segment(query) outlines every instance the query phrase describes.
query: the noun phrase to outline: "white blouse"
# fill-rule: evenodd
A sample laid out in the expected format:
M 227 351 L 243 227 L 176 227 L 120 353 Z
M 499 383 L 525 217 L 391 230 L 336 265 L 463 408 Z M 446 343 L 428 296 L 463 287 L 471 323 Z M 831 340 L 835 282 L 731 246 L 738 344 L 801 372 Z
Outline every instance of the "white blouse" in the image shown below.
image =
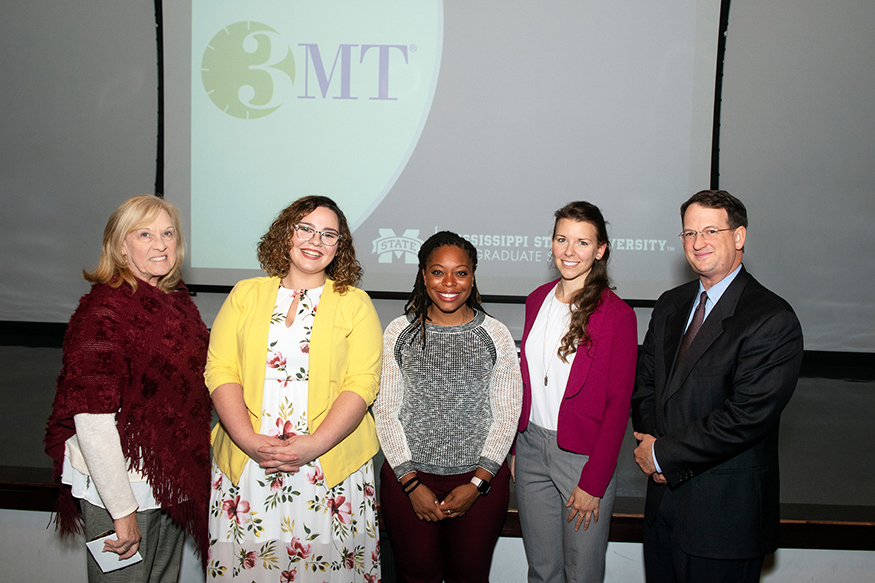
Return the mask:
M 544 299 L 526 341 L 525 354 L 528 366 L 532 400 L 529 421 L 545 429 L 553 431 L 557 430 L 559 409 L 562 402 L 576 352 L 567 356 L 567 362 L 563 362 L 557 354 L 562 340 L 569 328 L 571 315 L 570 305 L 556 299 L 556 286 Z

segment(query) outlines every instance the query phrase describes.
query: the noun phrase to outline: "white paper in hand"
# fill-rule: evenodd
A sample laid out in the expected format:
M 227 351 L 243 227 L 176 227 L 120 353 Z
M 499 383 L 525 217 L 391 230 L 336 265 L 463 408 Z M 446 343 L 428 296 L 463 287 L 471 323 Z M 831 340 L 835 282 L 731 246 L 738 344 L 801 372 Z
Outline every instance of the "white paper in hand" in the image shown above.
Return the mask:
M 111 538 L 115 539 L 117 535 L 113 532 L 94 540 L 85 543 L 91 554 L 103 572 L 107 573 L 124 567 L 142 561 L 142 557 L 138 551 L 132 556 L 126 559 L 120 559 L 118 554 L 111 552 L 103 552 L 104 541 Z

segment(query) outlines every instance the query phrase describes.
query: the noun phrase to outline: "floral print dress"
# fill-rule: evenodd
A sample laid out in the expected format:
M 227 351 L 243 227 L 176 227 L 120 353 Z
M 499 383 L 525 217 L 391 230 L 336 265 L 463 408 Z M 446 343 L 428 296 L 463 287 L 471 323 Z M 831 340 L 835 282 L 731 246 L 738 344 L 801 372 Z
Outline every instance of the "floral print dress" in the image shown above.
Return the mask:
M 210 551 L 207 573 L 208 580 L 237 579 L 262 582 L 375 583 L 380 579 L 378 530 L 375 506 L 373 466 L 371 460 L 334 488 L 327 488 L 318 458 L 294 474 L 267 474 L 254 460 L 249 460 L 236 487 L 213 463 L 209 525 Z M 293 291 L 280 286 L 270 325 L 260 433 L 283 438 L 308 433 L 308 365 L 309 341 L 322 288 Z M 295 305 L 294 320 L 287 328 L 286 316 Z

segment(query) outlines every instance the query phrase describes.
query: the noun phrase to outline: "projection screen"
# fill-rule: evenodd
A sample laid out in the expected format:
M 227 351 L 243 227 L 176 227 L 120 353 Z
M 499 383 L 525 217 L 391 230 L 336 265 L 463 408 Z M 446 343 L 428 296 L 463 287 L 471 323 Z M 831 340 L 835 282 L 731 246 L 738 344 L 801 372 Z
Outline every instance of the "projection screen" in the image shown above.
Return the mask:
M 688 195 L 709 185 L 720 0 L 591 2 L 423 1 L 236 2 L 196 0 L 164 2 L 165 197 L 183 208 L 191 243 L 185 277 L 189 283 L 229 285 L 259 272 L 254 248 L 276 214 L 294 199 L 311 193 L 335 198 L 353 227 L 358 257 L 365 269 L 364 288 L 370 291 L 409 292 L 418 247 L 431 233 L 447 229 L 469 238 L 479 250 L 478 286 L 487 295 L 523 296 L 550 276 L 548 257 L 553 211 L 571 200 L 587 199 L 604 210 L 613 243 L 612 276 L 622 298 L 650 299 L 688 277 L 679 261 L 677 207 Z

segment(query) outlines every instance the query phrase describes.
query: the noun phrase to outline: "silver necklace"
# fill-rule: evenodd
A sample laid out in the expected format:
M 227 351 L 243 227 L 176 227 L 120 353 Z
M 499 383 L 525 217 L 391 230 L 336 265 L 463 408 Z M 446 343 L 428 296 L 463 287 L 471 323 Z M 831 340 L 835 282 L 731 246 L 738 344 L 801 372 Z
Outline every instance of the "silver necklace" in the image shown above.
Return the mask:
M 553 351 L 550 356 L 550 360 L 548 362 L 546 353 L 547 343 L 547 336 L 549 328 L 550 318 L 552 307 L 554 301 L 559 302 L 554 289 L 554 293 L 549 304 L 545 324 L 545 328 L 543 346 L 543 357 L 545 366 L 544 383 L 545 388 L 548 384 L 549 371 L 553 361 L 553 355 L 558 354 L 558 348 L 562 338 L 561 336 L 556 343 Z

